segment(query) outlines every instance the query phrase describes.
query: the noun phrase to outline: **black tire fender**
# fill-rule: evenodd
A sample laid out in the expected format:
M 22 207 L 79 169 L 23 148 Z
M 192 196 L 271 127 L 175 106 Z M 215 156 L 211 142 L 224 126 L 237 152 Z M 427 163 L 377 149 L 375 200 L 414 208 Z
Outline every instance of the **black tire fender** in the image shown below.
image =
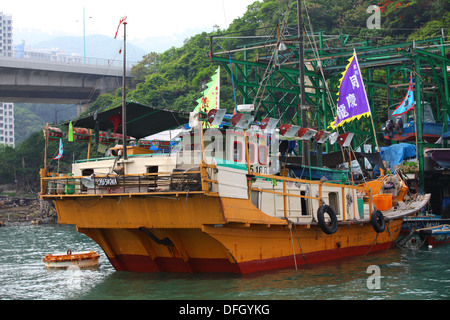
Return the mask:
M 373 211 L 371 215 L 371 222 L 374 229 L 377 233 L 382 233 L 385 229 L 385 220 L 383 215 L 381 211 L 377 209 Z
M 338 227 L 338 222 L 337 217 L 334 211 L 329 205 L 324 204 L 318 208 L 317 215 L 318 223 L 323 232 L 330 235 L 335 233 L 337 231 Z M 331 221 L 329 225 L 325 220 L 325 214 L 329 214 L 328 215 Z

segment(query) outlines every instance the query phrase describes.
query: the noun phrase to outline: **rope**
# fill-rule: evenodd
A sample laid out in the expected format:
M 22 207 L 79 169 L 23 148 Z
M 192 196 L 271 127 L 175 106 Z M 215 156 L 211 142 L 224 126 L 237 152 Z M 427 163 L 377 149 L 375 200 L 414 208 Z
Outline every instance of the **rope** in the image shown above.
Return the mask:
M 310 34 L 306 33 L 308 39 L 312 45 L 313 51 L 314 56 L 317 61 L 317 64 L 321 73 L 325 86 L 327 95 L 329 100 L 330 104 L 333 108 L 331 108 L 332 113 L 333 117 L 335 117 L 334 108 L 336 108 L 328 86 L 328 84 L 326 80 L 320 59 L 319 52 L 315 41 L 311 41 L 310 38 L 313 33 L 313 30 L 312 25 L 307 7 L 306 2 L 304 2 L 305 11 L 307 17 L 310 30 Z M 306 26 L 305 29 L 306 31 Z
M 270 60 L 265 71 L 263 78 L 261 82 L 263 89 L 261 96 L 263 96 L 266 90 L 266 89 L 268 82 L 269 77 L 272 73 L 273 72 L 271 67 L 275 56 L 278 55 L 278 48 L 276 48 L 274 54 L 272 55 Z M 292 0 L 290 0 L 289 5 L 288 3 L 287 11 L 282 22 L 280 37 L 281 38 L 287 28 L 287 23 L 290 11 L 291 11 Z M 262 86 L 259 86 L 253 102 L 254 106 L 255 105 L 258 98 L 261 87 Z M 257 114 L 261 105 L 261 98 L 257 107 L 256 106 L 256 110 L 255 114 Z M 267 38 L 266 43 L 268 42 L 270 38 L 272 38 L 274 30 L 272 28 L 272 34 Z
M 232 84 L 233 89 L 234 101 L 235 106 L 234 109 L 236 113 L 237 111 L 237 104 L 235 88 L 234 79 L 233 70 L 232 66 L 231 53 L 229 53 L 230 70 L 231 74 Z M 222 5 L 223 9 L 225 28 L 227 25 L 225 8 L 225 4 L 224 0 L 222 0 Z M 228 39 L 228 51 L 230 51 L 230 43 Z M 219 76 L 220 78 L 220 75 Z
M 395 245 L 395 239 L 393 239 L 390 229 L 389 230 L 390 221 L 388 220 L 386 224 L 387 230 L 389 235 L 389 239 L 390 237 L 393 241 Z M 389 243 L 387 250 L 386 250 L 387 252 L 390 248 L 390 244 Z
M 377 241 L 378 235 L 378 233 L 376 233 L 376 236 L 371 246 L 368 251 L 364 254 L 364 256 L 368 254 L 369 254 L 369 253 L 373 248 Z
M 288 220 L 289 227 L 291 239 L 293 252 L 295 268 L 297 272 L 298 271 L 296 259 L 296 257 L 294 245 L 292 234 L 292 226 L 291 221 Z
M 416 229 L 412 229 L 408 235 L 403 238 L 398 240 L 394 242 L 397 247 L 402 248 L 406 248 L 406 242 L 407 242 L 414 236 L 415 230 Z
M 294 226 L 297 237 L 298 241 L 302 256 L 304 260 L 306 265 L 308 265 L 305 255 L 302 249 L 302 246 L 301 246 L 299 237 L 295 223 Z

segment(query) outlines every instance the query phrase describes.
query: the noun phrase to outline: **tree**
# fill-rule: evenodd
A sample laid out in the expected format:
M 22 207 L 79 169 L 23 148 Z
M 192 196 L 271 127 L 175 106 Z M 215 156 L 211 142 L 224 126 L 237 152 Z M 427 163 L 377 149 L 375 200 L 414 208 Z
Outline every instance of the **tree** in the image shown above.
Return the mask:
M 159 68 L 161 64 L 160 54 L 152 52 L 143 57 L 143 58 L 137 65 L 133 66 L 131 71 L 133 75 L 133 80 L 135 84 L 145 81 L 146 76 L 159 72 Z

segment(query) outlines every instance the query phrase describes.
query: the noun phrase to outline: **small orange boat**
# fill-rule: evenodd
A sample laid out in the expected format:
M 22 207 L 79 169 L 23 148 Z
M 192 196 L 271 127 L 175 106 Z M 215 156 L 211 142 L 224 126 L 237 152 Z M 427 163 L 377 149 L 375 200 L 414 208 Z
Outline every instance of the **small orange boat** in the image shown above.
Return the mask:
M 72 266 L 76 266 L 80 268 L 90 268 L 98 266 L 98 260 L 100 255 L 94 251 L 73 252 L 68 249 L 66 253 L 62 253 L 50 254 L 44 257 L 44 259 L 42 260 L 47 268 L 68 268 Z

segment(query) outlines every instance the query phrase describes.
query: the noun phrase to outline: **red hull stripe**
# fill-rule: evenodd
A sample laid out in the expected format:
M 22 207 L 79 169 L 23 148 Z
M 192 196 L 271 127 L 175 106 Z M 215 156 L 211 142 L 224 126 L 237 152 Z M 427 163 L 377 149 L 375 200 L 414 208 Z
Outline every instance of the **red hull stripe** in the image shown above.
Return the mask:
M 117 271 L 127 271 L 152 273 L 157 272 L 177 272 L 181 273 L 208 272 L 235 273 L 244 274 L 262 271 L 292 267 L 295 265 L 293 255 L 273 259 L 257 260 L 239 263 L 237 264 L 231 263 L 226 259 L 208 259 L 192 258 L 186 262 L 181 258 L 173 258 L 159 257 L 153 260 L 148 256 L 134 255 L 120 255 L 110 259 L 110 262 Z M 389 242 L 370 246 L 363 246 L 342 248 L 306 254 L 305 256 L 299 253 L 296 254 L 296 259 L 297 265 L 312 264 L 353 256 L 359 256 L 380 250 L 385 250 L 393 247 L 393 242 Z
M 437 239 L 433 237 L 428 236 L 426 240 L 427 240 L 428 245 L 432 245 L 433 246 L 443 244 L 450 243 L 450 237 L 444 237 Z

